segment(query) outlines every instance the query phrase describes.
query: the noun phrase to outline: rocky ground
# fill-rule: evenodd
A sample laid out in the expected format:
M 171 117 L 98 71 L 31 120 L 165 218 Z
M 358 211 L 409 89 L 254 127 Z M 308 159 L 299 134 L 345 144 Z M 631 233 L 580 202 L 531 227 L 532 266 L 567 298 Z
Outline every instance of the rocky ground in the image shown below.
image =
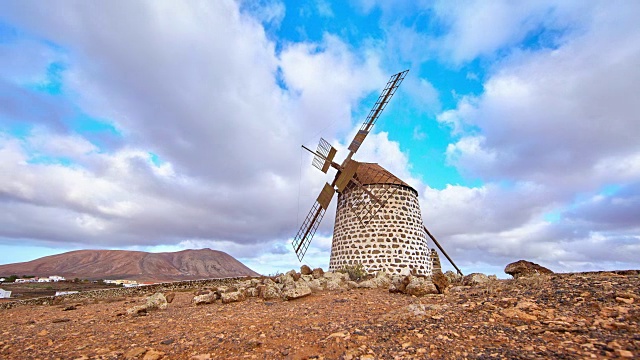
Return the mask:
M 484 279 L 469 286 L 451 286 L 443 293 L 420 296 L 389 292 L 387 285 L 371 289 L 345 285 L 333 290 L 316 290 L 310 295 L 287 301 L 281 298 L 265 299 L 264 279 L 252 290 L 234 289 L 248 294 L 245 301 L 223 303 L 221 294 L 197 289 L 168 295 L 170 303 L 141 311 L 135 310 L 147 307 L 147 297 L 117 298 L 43 306 L 22 306 L 0 311 L 0 359 L 134 359 L 387 359 L 434 358 L 439 359 L 526 358 L 576 359 L 613 357 L 640 358 L 640 277 L 636 271 L 624 273 L 550 274 L 507 280 Z M 211 303 L 196 305 L 193 298 L 210 296 Z

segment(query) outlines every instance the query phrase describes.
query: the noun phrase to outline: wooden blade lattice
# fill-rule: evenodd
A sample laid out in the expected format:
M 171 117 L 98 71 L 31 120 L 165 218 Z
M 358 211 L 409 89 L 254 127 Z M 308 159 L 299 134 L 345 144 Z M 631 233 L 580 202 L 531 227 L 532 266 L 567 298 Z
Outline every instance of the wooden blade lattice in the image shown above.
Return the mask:
M 325 213 L 325 210 L 318 201 L 316 201 L 306 217 L 303 223 L 293 241 L 293 247 L 299 260 L 301 262 L 304 257 L 312 239 Z
M 318 145 L 316 150 L 316 154 L 312 162 L 312 165 L 320 170 L 325 173 L 327 172 L 334 157 L 336 153 L 336 149 L 331 146 L 325 139 L 321 138 Z
M 381 93 L 373 107 L 370 111 L 365 121 L 362 125 L 359 131 L 348 148 L 351 152 L 355 153 L 358 149 L 379 117 L 382 112 L 386 107 L 389 101 L 393 96 L 405 77 L 409 70 L 405 70 L 392 76 Z

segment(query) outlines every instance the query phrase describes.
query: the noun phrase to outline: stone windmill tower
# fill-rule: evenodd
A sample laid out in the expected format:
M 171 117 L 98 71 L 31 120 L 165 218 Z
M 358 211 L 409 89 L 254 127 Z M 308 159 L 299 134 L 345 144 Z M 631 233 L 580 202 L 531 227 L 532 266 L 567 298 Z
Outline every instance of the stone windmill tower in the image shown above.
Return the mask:
M 416 190 L 377 164 L 371 163 L 361 163 L 352 159 L 380 115 L 406 75 L 408 69 L 392 76 L 363 124 L 348 148 L 349 153 L 341 165 L 333 161 L 337 150 L 322 138 L 315 152 L 303 146 L 302 147 L 314 154 L 313 165 L 325 173 L 332 167 L 338 170 L 331 185 L 327 182 L 293 240 L 293 247 L 301 262 L 315 233 L 335 193 L 339 193 L 329 270 L 337 270 L 348 265 L 362 264 L 370 273 L 384 270 L 390 273 L 408 273 L 412 271 L 419 274 L 431 275 L 434 263 L 440 264 L 435 250 L 431 251 L 427 245 L 427 235 L 431 238 L 446 256 L 446 254 L 423 224 Z

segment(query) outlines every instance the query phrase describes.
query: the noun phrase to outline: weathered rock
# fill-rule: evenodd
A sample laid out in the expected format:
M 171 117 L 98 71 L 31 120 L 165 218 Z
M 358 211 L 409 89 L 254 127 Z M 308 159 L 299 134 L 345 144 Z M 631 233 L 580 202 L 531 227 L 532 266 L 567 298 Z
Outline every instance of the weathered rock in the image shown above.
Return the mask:
M 253 287 L 248 287 L 250 288 L 245 289 L 245 291 L 243 292 L 245 296 L 250 297 L 255 297 L 259 296 L 259 292 L 257 288 Z
M 279 290 L 275 283 L 272 284 L 268 283 L 258 287 L 259 297 L 260 297 L 265 300 L 269 300 L 273 299 L 280 298 L 281 295 Z
M 317 279 L 313 279 L 311 280 L 306 282 L 307 286 L 314 292 L 322 291 L 324 287 L 322 283 Z
M 505 273 L 509 274 L 515 278 L 534 276 L 550 274 L 554 272 L 538 264 L 534 263 L 524 260 L 519 260 L 519 261 L 509 264 L 505 268 Z
M 406 289 L 406 287 L 409 283 L 411 279 L 410 278 L 409 276 L 408 276 L 395 275 L 391 277 L 391 283 L 389 287 L 389 292 L 394 293 L 405 293 Z
M 435 272 L 432 276 L 432 281 L 439 293 L 444 294 L 447 289 L 450 285 L 449 279 L 441 272 Z
M 166 309 L 168 305 L 168 302 L 166 298 L 163 293 L 159 292 L 158 292 L 153 295 L 147 298 L 146 302 L 146 306 L 147 310 L 162 309 Z
M 335 279 L 328 280 L 325 285 L 325 289 L 328 290 L 333 291 L 338 290 L 342 288 L 340 281 L 334 278 Z
M 168 303 L 164 295 L 160 292 L 159 292 L 147 298 L 145 304 L 141 305 L 135 306 L 127 310 L 127 313 L 131 315 L 139 315 L 147 312 L 151 310 L 160 309 L 166 309 Z
M 357 287 L 360 288 L 366 288 L 371 289 L 378 288 L 378 284 L 373 280 L 375 279 L 368 279 L 370 280 L 366 280 L 359 283 L 357 283 Z
M 282 292 L 282 295 L 285 300 L 291 300 L 300 298 L 306 296 L 310 295 L 312 292 L 310 287 L 305 284 L 301 282 L 302 283 L 297 283 L 295 287 L 291 288 L 288 289 Z
M 438 291 L 432 281 L 429 279 L 423 277 L 409 276 L 409 283 L 410 284 L 406 285 L 405 292 L 406 294 L 418 296 L 423 296 L 429 294 L 437 294 Z
M 311 275 L 312 273 L 312 271 L 310 267 L 306 265 L 302 265 L 300 269 L 300 274 L 303 275 Z
M 220 298 L 218 294 L 214 292 L 204 294 L 195 296 L 192 301 L 195 305 L 211 304 Z
M 165 297 L 168 304 L 172 303 L 175 297 L 175 293 L 173 292 L 168 293 Z
M 463 277 L 459 274 L 450 270 L 449 270 L 444 273 L 444 274 L 447 278 L 451 285 L 459 285 L 462 281 Z
M 231 292 L 223 293 L 221 296 L 222 303 L 224 304 L 241 301 L 245 299 L 245 296 L 239 291 L 234 291 L 236 292 Z
M 463 279 L 463 284 L 467 286 L 471 286 L 485 283 L 489 281 L 489 279 L 487 275 L 480 273 L 473 273 L 466 275 Z
M 157 360 L 161 359 L 164 355 L 166 353 L 152 349 L 147 351 L 142 359 L 143 360 Z
M 324 274 L 324 272 L 322 268 L 316 268 L 312 270 L 312 275 L 315 279 L 322 278 Z
M 135 359 L 146 353 L 148 351 L 144 348 L 140 347 L 136 347 L 131 349 L 124 353 L 124 358 L 127 359 Z

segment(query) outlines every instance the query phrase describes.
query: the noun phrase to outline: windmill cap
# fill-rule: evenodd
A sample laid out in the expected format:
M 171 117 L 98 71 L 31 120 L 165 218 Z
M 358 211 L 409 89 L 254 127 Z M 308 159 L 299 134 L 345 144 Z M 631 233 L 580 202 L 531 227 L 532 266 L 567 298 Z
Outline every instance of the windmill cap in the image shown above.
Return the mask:
M 388 184 L 399 185 L 410 189 L 417 193 L 415 189 L 381 166 L 376 163 L 368 163 L 362 162 L 358 167 L 355 177 L 363 185 Z

